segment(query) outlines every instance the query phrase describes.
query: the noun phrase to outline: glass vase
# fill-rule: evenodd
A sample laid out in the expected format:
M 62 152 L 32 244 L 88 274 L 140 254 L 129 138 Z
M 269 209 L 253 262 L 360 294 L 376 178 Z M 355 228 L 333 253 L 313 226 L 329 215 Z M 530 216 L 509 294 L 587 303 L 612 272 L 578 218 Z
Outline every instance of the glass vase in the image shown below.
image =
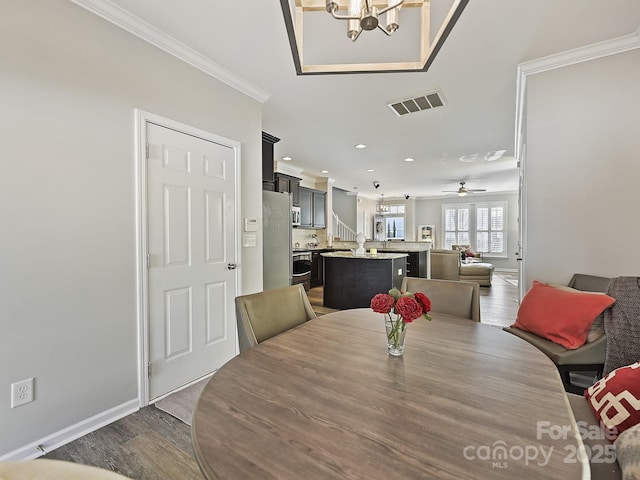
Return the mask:
M 387 340 L 388 354 L 391 356 L 402 356 L 404 352 L 407 328 L 407 324 L 400 318 L 393 320 L 386 318 L 385 325 Z

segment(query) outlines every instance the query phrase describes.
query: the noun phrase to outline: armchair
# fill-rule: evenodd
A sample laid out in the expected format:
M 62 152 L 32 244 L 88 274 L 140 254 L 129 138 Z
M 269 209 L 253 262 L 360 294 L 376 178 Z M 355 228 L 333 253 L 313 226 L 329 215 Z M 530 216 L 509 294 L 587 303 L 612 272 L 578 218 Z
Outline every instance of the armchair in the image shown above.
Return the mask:
M 431 278 L 435 279 L 459 281 L 460 277 L 461 256 L 459 252 L 455 250 L 437 249 L 430 250 L 431 268 Z
M 602 376 L 606 353 L 606 338 L 605 334 L 575 349 L 569 349 L 532 333 L 513 327 L 505 327 L 504 330 L 517 336 L 530 343 L 547 355 L 556 365 L 566 391 L 572 393 L 581 394 L 584 389 L 571 383 L 570 372 L 575 371 L 595 371 L 598 377 Z M 611 278 L 580 274 L 574 274 L 567 286 L 574 289 L 590 292 L 606 292 Z M 602 324 L 604 313 L 595 320 L 594 325 Z
M 494 270 L 494 265 L 489 263 L 476 263 L 462 264 L 459 250 L 434 249 L 430 251 L 431 265 L 431 278 L 447 280 L 461 280 L 473 282 L 486 287 L 491 286 L 492 278 Z

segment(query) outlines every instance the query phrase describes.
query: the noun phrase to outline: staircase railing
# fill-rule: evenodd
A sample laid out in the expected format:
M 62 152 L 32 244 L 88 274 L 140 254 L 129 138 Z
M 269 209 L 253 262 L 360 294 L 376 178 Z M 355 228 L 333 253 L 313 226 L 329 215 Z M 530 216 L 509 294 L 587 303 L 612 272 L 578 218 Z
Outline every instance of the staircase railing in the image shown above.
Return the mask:
M 332 216 L 333 238 L 339 241 L 356 241 L 357 233 L 343 222 L 339 219 L 335 212 L 332 212 Z

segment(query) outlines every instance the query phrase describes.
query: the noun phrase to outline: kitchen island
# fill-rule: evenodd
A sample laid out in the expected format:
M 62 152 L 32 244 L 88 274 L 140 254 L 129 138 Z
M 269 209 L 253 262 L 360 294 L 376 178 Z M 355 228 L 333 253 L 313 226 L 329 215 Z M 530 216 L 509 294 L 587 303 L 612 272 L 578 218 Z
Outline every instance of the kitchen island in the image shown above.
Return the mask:
M 357 255 L 350 252 L 339 251 L 322 253 L 324 264 L 324 276 L 323 303 L 324 307 L 336 309 L 366 308 L 370 306 L 371 298 L 377 293 L 386 293 L 393 287 L 400 288 L 403 278 L 406 274 L 406 253 L 385 253 Z

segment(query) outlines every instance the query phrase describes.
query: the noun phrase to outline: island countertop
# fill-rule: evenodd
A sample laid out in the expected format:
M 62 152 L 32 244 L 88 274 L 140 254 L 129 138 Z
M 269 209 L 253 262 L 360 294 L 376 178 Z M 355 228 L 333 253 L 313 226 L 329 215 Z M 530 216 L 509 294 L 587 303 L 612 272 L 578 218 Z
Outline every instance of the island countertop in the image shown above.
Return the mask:
M 389 252 L 373 254 L 367 253 L 360 255 L 356 255 L 349 251 L 335 251 L 322 253 L 320 255 L 324 257 L 339 258 L 357 259 L 370 260 L 390 260 L 409 256 L 405 253 L 387 253 Z

